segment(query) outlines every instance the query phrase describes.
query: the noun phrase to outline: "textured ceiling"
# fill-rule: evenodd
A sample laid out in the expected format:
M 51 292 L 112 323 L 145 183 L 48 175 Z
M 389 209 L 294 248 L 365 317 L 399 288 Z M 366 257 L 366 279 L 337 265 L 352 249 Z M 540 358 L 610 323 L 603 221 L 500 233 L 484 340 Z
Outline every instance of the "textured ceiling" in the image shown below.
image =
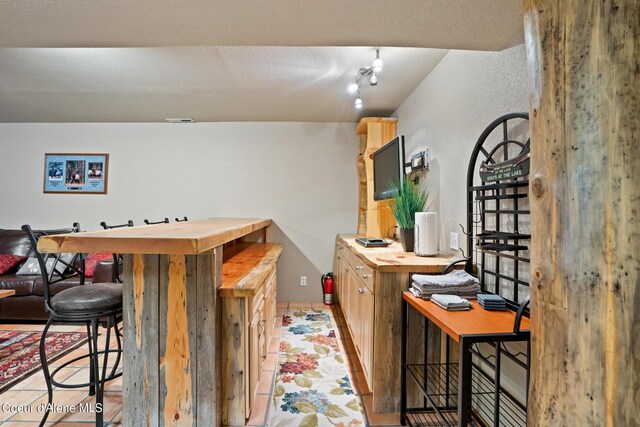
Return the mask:
M 0 122 L 135 122 L 158 121 L 174 117 L 190 117 L 197 121 L 357 121 L 362 115 L 386 115 L 394 111 L 450 49 L 499 50 L 521 42 L 523 24 L 518 0 L 326 0 L 322 2 L 301 0 L 239 1 L 165 0 L 55 0 L 0 0 Z M 385 65 L 377 87 L 363 86 L 364 110 L 353 109 L 354 97 L 346 92 L 346 86 L 354 80 L 359 67 L 372 63 L 374 48 L 350 46 L 382 46 L 381 55 Z
M 365 108 L 362 112 L 353 107 L 354 96 L 347 93 L 347 86 L 354 81 L 359 66 L 371 63 L 376 54 L 374 48 L 218 47 L 179 47 L 175 48 L 118 48 L 0 49 L 0 121 L 7 122 L 136 122 L 161 121 L 166 118 L 190 117 L 197 121 L 357 121 L 360 114 L 383 115 L 392 113 L 448 51 L 416 48 L 383 48 L 380 52 L 386 66 L 379 75 L 379 86 L 363 85 L 361 93 Z
M 118 47 L 187 46 L 392 46 L 490 50 L 501 50 L 517 43 L 523 36 L 521 2 L 517 0 L 272 0 L 265 1 L 247 0 L 113 0 L 107 1 L 85 0 L 0 0 L 0 47 Z

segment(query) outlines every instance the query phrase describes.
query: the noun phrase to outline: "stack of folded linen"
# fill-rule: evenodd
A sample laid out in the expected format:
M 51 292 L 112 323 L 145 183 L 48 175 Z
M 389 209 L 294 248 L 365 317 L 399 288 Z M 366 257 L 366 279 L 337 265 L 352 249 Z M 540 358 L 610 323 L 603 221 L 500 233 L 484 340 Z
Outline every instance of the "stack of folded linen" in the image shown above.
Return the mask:
M 490 294 L 478 294 L 477 297 L 479 304 L 486 310 L 507 310 L 505 299 L 498 295 Z
M 411 286 L 410 291 L 416 296 L 425 299 L 430 299 L 433 294 L 443 294 L 456 295 L 461 297 L 474 298 L 480 291 L 480 287 L 478 279 L 467 273 L 463 270 L 454 270 L 453 272 L 443 275 L 433 275 L 413 274 L 411 281 Z
M 449 311 L 460 311 L 469 310 L 473 305 L 467 300 L 456 295 L 449 295 L 433 294 L 430 300 L 440 307 Z

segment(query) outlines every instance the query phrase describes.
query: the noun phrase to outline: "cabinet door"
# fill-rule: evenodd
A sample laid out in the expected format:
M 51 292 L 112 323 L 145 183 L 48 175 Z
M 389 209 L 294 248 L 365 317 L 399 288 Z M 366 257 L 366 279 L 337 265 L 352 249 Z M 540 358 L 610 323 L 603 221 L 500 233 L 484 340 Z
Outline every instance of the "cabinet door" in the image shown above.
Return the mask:
M 247 399 L 248 405 L 246 413 L 249 414 L 254 403 L 256 393 L 261 370 L 262 361 L 261 357 L 264 351 L 264 326 L 263 322 L 264 314 L 263 308 L 265 304 L 263 300 L 254 311 L 254 315 L 249 326 L 249 372 L 248 385 L 249 399 Z
M 341 287 L 342 287 L 341 306 L 347 325 L 348 325 L 350 320 L 351 292 L 351 287 L 350 283 L 351 277 L 351 270 L 348 264 L 342 259 L 342 266 L 343 264 Z
M 336 252 L 334 262 L 334 275 L 335 283 L 336 287 L 335 292 L 337 299 L 338 300 L 333 303 L 338 302 L 341 306 L 343 301 L 342 288 L 342 282 L 343 276 L 342 272 L 344 267 L 343 266 L 343 258 L 340 252 L 337 249 Z
M 363 291 L 360 295 L 360 340 L 361 346 L 360 350 L 361 358 L 360 360 L 370 390 L 372 386 L 372 370 L 373 366 L 374 336 L 373 322 L 374 320 L 374 296 L 366 286 L 361 287 Z
M 264 314 L 265 318 L 265 339 L 267 347 L 269 345 L 273 330 L 274 324 L 274 318 L 276 314 L 276 287 L 277 287 L 275 271 L 274 271 L 265 285 L 266 289 Z M 264 357 L 266 359 L 266 351 Z
M 357 276 L 356 270 L 350 269 L 349 306 L 350 315 L 349 324 L 353 342 L 357 352 L 358 350 L 358 340 L 360 336 L 360 302 L 359 288 L 362 288 Z

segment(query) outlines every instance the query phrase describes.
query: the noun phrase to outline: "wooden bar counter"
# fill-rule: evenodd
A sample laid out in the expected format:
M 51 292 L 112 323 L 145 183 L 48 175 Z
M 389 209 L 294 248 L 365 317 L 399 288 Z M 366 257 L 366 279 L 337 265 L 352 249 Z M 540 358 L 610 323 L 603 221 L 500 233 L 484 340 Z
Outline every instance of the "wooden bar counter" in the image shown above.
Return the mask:
M 134 227 L 66 235 L 42 237 L 38 244 L 39 250 L 47 252 L 111 252 L 125 254 L 124 279 L 124 345 L 123 424 L 133 426 L 217 426 L 221 425 L 220 410 L 220 362 L 219 358 L 221 313 L 217 290 L 222 284 L 223 245 L 257 231 L 264 230 L 272 223 L 269 219 L 212 218 L 204 220 Z

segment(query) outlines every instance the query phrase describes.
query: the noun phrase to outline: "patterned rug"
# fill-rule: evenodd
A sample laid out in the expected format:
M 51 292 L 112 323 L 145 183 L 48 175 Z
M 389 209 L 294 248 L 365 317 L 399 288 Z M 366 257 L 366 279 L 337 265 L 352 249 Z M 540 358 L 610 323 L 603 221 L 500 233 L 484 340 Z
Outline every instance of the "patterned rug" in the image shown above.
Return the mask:
M 301 310 L 284 313 L 279 354 L 279 364 L 276 374 L 270 422 L 270 427 L 318 427 L 322 426 L 341 427 L 349 427 L 364 426 L 364 419 L 344 361 L 345 356 L 340 351 L 335 333 L 335 324 L 328 310 Z
M 15 384 L 23 380 L 41 368 L 39 353 L 39 344 L 42 332 L 18 331 L 0 331 L 0 394 Z M 74 333 L 48 332 L 46 343 L 46 352 L 49 362 L 53 361 L 82 345 L 87 341 L 85 333 Z

